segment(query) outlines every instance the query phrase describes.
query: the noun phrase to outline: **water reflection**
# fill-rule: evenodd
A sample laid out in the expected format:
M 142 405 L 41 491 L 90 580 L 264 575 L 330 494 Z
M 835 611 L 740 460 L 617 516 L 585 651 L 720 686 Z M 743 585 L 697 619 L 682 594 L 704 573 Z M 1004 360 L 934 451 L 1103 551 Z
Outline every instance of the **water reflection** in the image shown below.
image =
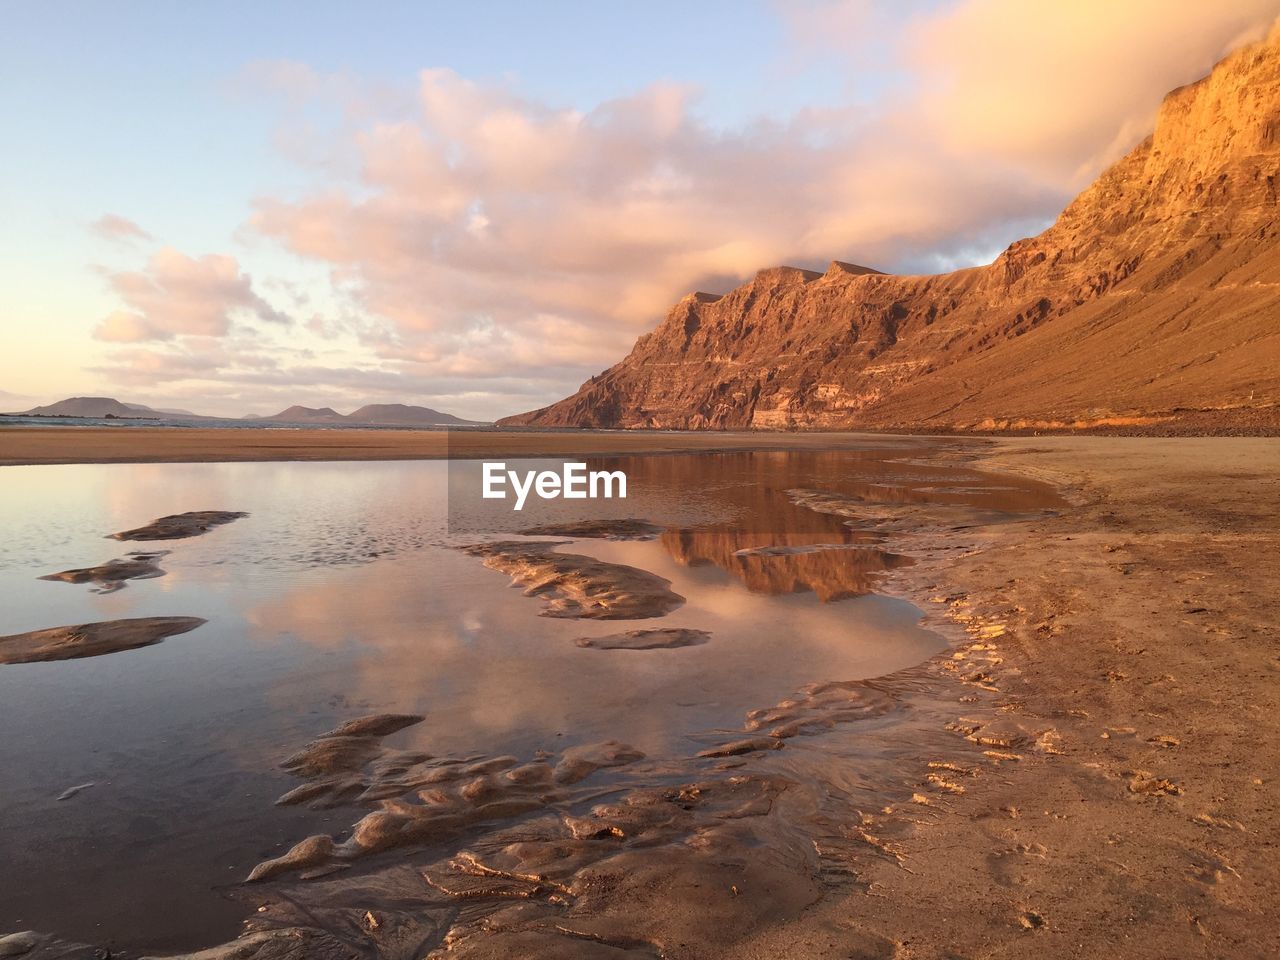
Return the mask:
M 276 764 L 312 736 L 371 711 L 423 713 L 427 722 L 396 735 L 395 743 L 440 753 L 530 754 L 608 738 L 630 741 L 653 757 L 688 755 L 706 729 L 739 727 L 745 710 L 776 702 L 807 681 L 875 676 L 917 662 L 941 648 L 939 638 L 918 627 L 914 607 L 872 594 L 877 574 L 910 561 L 883 547 L 883 534 L 796 504 L 789 490 L 816 489 L 869 501 L 1001 511 L 1048 504 L 1043 487 L 995 484 L 978 473 L 885 459 L 880 451 L 835 453 L 747 453 L 595 458 L 591 468 L 625 469 L 632 483 L 629 500 L 599 505 L 552 503 L 496 522 L 473 504 L 467 464 L 418 463 L 181 464 L 21 467 L 0 470 L 0 634 L 136 615 L 204 616 L 209 624 L 159 645 L 91 660 L 0 668 L 0 864 L 0 929 L 35 927 L 101 943 L 119 937 L 135 947 L 177 949 L 231 936 L 243 909 L 215 892 L 307 832 L 340 832 L 351 814 L 279 808 L 272 801 L 293 785 Z M 633 565 L 667 578 L 688 603 L 655 624 L 707 630 L 709 643 L 672 650 L 610 651 L 579 648 L 573 641 L 632 626 L 541 618 L 538 604 L 453 546 L 540 523 L 601 517 L 646 517 L 664 529 L 651 541 L 578 540 L 571 549 L 609 562 Z M 170 512 L 247 510 L 249 517 L 195 539 L 169 543 L 164 576 L 107 595 L 36 577 L 124 554 L 106 535 Z M 65 803 L 56 799 L 68 786 L 96 784 Z

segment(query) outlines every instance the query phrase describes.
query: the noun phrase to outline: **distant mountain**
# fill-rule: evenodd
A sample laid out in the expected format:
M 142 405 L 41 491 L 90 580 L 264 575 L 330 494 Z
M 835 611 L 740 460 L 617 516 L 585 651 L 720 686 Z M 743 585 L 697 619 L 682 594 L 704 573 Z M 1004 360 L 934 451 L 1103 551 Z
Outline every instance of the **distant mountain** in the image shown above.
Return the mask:
M 246 415 L 240 419 L 248 421 L 310 425 L 386 426 L 441 426 L 478 424 L 482 421 L 470 421 L 426 407 L 401 404 L 368 404 L 346 416 L 329 407 L 313 408 L 295 404 L 271 416 Z M 154 420 L 173 418 L 197 420 L 220 419 L 196 414 L 184 409 L 156 409 L 143 404 L 129 403 L 106 397 L 74 397 L 12 415 L 42 417 L 145 419 Z
M 164 414 L 143 405 L 124 403 L 113 398 L 99 397 L 73 397 L 48 405 L 36 407 L 18 414 L 24 416 L 104 418 L 109 417 L 143 419 L 160 419 Z
M 126 403 L 125 405 L 136 410 L 148 413 L 153 413 L 168 416 L 174 416 L 201 419 L 209 418 L 205 415 L 199 415 L 189 410 L 178 408 L 153 408 L 145 405 Z
M 312 408 L 300 405 L 293 405 L 275 415 L 253 418 L 260 420 L 296 423 L 339 423 L 346 419 L 330 407 Z
M 438 425 L 461 425 L 477 423 L 426 407 L 401 404 L 367 404 L 345 417 L 348 422 L 356 422 L 372 424 Z
M 401 404 L 368 404 L 347 415 L 342 415 L 329 407 L 313 408 L 295 405 L 277 414 L 263 417 L 245 417 L 259 421 L 307 424 L 336 424 L 382 426 L 437 426 L 474 424 L 481 421 L 470 421 L 426 407 Z

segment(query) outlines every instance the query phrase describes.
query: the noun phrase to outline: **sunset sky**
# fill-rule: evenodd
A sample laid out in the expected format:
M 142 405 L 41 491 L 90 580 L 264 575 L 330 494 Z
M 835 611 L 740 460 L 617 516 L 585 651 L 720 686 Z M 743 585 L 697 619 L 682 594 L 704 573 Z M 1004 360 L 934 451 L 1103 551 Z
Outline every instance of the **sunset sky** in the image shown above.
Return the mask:
M 931 272 L 988 261 L 1013 239 L 1039 231 L 1078 189 L 1146 134 L 1162 94 L 1202 75 L 1229 49 L 1262 33 L 1280 12 L 1280 0 L 1031 4 L 1019 0 L 612 3 L 71 3 L 6 2 L 0 40 L 3 179 L 0 183 L 0 411 L 81 394 L 228 415 L 272 412 L 294 402 L 348 410 L 367 402 L 415 402 L 484 420 L 551 402 L 620 358 L 686 291 L 729 289 L 765 265 L 849 260 L 892 271 Z

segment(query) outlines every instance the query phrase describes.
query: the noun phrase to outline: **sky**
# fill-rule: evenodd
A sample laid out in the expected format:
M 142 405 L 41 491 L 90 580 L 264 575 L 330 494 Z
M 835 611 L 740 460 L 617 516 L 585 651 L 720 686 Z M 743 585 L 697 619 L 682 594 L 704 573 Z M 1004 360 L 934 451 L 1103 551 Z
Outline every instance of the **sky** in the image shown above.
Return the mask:
M 618 360 L 685 292 L 723 292 L 776 263 L 822 268 L 834 258 L 914 274 L 990 262 L 1010 241 L 1042 230 L 1074 194 L 1149 133 L 1162 95 L 1201 76 L 1230 49 L 1262 35 L 1280 13 L 1280 0 L 1086 0 L 1054 5 L 1012 0 L 705 0 L 686 2 L 267 3 L 0 1 L 0 332 L 0 410 L 16 410 L 77 394 L 227 416 L 271 413 L 295 403 L 348 411 L 369 402 L 409 402 L 485 420 L 551 403 Z

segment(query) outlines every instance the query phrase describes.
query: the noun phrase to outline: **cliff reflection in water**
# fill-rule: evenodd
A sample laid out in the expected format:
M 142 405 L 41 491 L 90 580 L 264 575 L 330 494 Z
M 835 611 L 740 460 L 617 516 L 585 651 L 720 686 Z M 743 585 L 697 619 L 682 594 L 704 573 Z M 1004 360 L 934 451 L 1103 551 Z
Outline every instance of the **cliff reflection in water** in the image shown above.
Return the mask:
M 697 458 L 680 456 L 600 458 L 599 467 L 624 470 L 640 496 L 629 509 L 641 512 L 646 489 L 685 490 L 690 495 L 712 496 L 728 518 L 685 528 L 668 526 L 658 539 L 673 559 L 683 566 L 713 565 L 735 576 L 751 591 L 766 594 L 813 592 L 824 603 L 872 592 L 878 575 L 912 564 L 912 558 L 880 548 L 884 537 L 871 522 L 887 508 L 901 507 L 962 518 L 980 513 L 987 521 L 999 515 L 1044 507 L 1044 492 L 1031 486 L 1010 487 L 996 484 L 978 471 L 884 459 L 884 451 L 783 452 L 766 451 L 707 454 Z M 795 503 L 790 491 L 816 488 L 840 497 L 850 506 L 850 514 L 823 513 Z M 858 504 L 865 504 L 867 523 L 858 522 Z

